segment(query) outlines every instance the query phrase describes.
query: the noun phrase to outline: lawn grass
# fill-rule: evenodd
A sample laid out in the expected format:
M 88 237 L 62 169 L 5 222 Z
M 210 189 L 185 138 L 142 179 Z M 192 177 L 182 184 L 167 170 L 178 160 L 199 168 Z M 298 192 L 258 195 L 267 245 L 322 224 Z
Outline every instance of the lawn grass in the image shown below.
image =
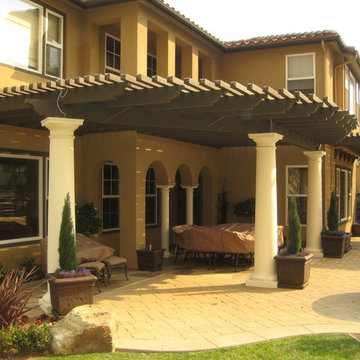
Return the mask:
M 157 359 L 162 360 L 178 359 L 193 360 L 231 360 L 235 359 L 248 360 L 345 360 L 343 359 L 360 360 L 360 343 L 348 335 L 336 334 L 329 335 L 314 335 L 300 336 L 274 340 L 250 345 L 207 351 L 187 353 L 121 353 L 121 352 L 102 354 L 94 354 L 63 356 L 53 356 L 37 358 L 36 359 L 45 359 L 58 360 L 62 359 L 75 360 L 140 360 L 153 360 Z

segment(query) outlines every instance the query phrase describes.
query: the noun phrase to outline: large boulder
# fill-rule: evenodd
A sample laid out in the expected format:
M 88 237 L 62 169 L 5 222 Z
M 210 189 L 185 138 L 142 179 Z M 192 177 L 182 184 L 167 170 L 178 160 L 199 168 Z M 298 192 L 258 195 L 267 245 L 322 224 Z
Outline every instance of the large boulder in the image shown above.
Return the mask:
M 65 317 L 52 327 L 51 331 L 54 337 L 52 341 L 51 348 L 54 354 L 59 354 L 63 355 L 72 354 L 80 354 L 100 352 L 111 352 L 115 351 L 116 322 L 111 313 L 98 305 L 84 305 L 75 308 L 66 315 Z

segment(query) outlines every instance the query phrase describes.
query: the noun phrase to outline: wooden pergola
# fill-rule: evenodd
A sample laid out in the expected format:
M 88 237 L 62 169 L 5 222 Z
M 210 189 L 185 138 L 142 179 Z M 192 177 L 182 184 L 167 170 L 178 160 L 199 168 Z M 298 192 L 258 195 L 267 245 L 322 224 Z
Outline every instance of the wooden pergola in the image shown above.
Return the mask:
M 333 102 L 327 98 L 321 99 L 314 95 L 307 96 L 300 92 L 291 93 L 285 89 L 274 90 L 270 87 L 261 88 L 253 84 L 243 85 L 235 81 L 229 83 L 219 80 L 213 82 L 203 78 L 198 81 L 188 78 L 183 80 L 173 77 L 163 78 L 159 76 L 149 77 L 142 75 L 133 76 L 125 74 L 118 76 L 111 74 L 99 74 L 87 76 L 5 88 L 0 89 L 0 123 L 10 125 L 41 129 L 40 121 L 47 117 L 85 118 L 84 125 L 77 130 L 76 134 L 130 130 L 135 130 L 141 133 L 214 147 L 252 146 L 253 142 L 248 137 L 249 133 L 275 132 L 284 135 L 279 145 L 290 144 L 297 145 L 310 150 L 317 150 L 320 144 L 338 144 L 358 125 L 357 119 L 347 111 L 343 111 Z

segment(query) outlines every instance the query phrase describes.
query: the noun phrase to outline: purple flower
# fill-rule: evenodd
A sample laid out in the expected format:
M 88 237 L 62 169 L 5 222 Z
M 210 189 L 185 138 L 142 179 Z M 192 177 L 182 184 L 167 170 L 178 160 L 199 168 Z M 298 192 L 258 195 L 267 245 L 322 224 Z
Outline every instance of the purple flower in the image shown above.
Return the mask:
M 69 278 L 87 276 L 91 274 L 92 273 L 88 269 L 83 267 L 79 267 L 76 271 L 74 270 L 65 270 L 57 269 L 54 274 L 55 277 L 60 278 Z

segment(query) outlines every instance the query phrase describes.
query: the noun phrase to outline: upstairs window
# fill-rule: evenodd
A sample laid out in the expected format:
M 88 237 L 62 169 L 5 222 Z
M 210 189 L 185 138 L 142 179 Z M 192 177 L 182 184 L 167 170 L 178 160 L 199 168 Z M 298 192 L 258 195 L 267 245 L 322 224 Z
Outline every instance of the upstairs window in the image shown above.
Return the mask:
M 118 230 L 119 228 L 120 201 L 119 183 L 120 181 L 119 176 L 119 172 L 118 168 L 115 164 L 111 163 L 104 163 L 102 170 L 102 215 L 103 231 Z
M 63 16 L 43 7 L 36 3 L 29 0 L 10 0 L 2 4 L 0 15 L 0 48 L 0 61 L 11 65 L 58 78 L 62 77 L 63 47 Z M 43 42 L 43 35 L 46 40 Z
M 45 70 L 46 75 L 57 77 L 61 77 L 62 73 L 62 62 L 63 56 L 62 57 L 63 48 L 63 17 L 53 12 L 54 11 L 46 10 L 46 30 L 45 34 L 46 40 L 46 50 L 45 61 L 46 65 Z
M 286 69 L 287 89 L 290 91 L 300 91 L 307 95 L 311 93 L 315 93 L 315 55 L 311 53 L 311 54 L 288 55 L 286 58 Z
M 109 34 L 105 34 L 105 73 L 112 73 L 118 75 L 120 74 L 120 68 L 121 50 L 121 46 L 120 39 L 117 38 Z
M 155 174 L 154 169 L 150 167 L 147 172 L 146 177 L 146 224 L 147 226 L 156 225 L 157 223 L 157 190 L 155 180 Z
M 157 38 L 156 33 L 150 30 L 148 30 L 148 35 L 147 56 L 147 76 L 151 77 L 157 75 L 157 55 L 156 57 L 157 51 Z
M 358 84 L 355 79 L 348 66 L 345 69 L 345 100 L 346 110 L 348 110 L 350 114 L 354 114 L 357 115 L 357 105 L 359 104 L 358 85 Z

